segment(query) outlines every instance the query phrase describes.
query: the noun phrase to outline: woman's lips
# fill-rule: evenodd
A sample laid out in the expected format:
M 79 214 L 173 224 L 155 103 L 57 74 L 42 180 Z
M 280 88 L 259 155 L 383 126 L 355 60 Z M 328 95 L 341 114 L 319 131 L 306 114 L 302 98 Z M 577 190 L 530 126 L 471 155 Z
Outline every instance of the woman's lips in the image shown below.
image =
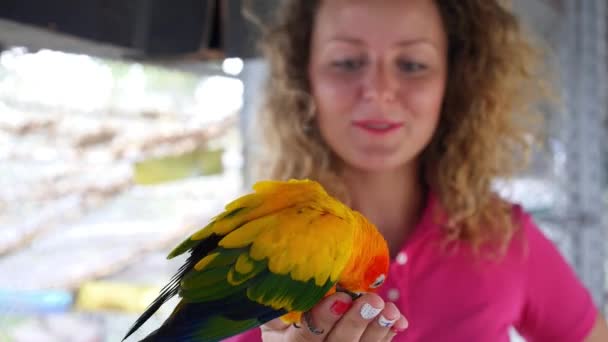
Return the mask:
M 353 125 L 365 131 L 372 134 L 381 135 L 387 134 L 395 131 L 399 129 L 403 126 L 403 122 L 398 122 L 383 120 L 356 120 L 358 121 L 353 121 Z

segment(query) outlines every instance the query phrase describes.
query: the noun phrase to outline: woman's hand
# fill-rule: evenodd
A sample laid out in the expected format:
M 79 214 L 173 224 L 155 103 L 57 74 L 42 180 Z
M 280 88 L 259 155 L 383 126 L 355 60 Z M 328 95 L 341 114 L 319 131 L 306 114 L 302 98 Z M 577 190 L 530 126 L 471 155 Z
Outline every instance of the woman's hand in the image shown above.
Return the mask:
M 284 341 L 296 342 L 305 341 L 357 341 L 366 342 L 389 341 L 398 333 L 406 329 L 408 324 L 406 319 L 400 313 L 393 303 L 386 303 L 376 294 L 366 294 L 354 301 L 347 294 L 337 293 L 324 299 L 307 314 L 298 328 L 288 325 L 277 319 L 266 324 L 261 327 L 263 341 L 267 342 Z

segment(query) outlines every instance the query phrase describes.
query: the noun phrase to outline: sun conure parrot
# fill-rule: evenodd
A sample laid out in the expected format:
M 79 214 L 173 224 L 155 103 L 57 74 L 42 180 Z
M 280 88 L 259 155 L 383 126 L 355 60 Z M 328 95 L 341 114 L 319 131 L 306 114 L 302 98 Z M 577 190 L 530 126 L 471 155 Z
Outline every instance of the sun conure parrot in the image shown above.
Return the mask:
M 344 291 L 354 296 L 366 292 L 374 292 L 384 281 L 389 267 L 389 255 L 386 241 L 373 225 L 359 213 L 351 209 L 326 193 L 319 183 L 309 180 L 263 181 L 253 185 L 254 192 L 243 196 L 228 204 L 224 212 L 215 217 L 209 224 L 186 239 L 169 254 L 169 259 L 190 251 L 189 258 L 146 311 L 139 318 L 126 335 L 125 339 L 141 326 L 162 304 L 175 295 L 181 296 L 181 301 L 161 327 L 146 337 L 143 341 L 218 341 L 255 327 L 278 317 L 297 326 L 305 313 L 323 298 L 337 291 Z

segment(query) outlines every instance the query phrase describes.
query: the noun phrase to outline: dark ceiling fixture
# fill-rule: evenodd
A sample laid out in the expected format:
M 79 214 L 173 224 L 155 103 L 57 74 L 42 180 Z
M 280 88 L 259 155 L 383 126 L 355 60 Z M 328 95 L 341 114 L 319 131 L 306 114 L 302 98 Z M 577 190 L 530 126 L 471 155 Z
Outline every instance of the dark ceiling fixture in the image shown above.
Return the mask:
M 133 53 L 123 57 L 135 59 L 211 59 L 229 57 L 249 58 L 258 55 L 255 43 L 259 35 L 259 30 L 243 13 L 244 8 L 262 21 L 269 18 L 269 14 L 279 0 L 144 0 L 15 0 L 1 0 L 0 5 L 0 18 L 5 19 L 55 32 L 127 49 Z

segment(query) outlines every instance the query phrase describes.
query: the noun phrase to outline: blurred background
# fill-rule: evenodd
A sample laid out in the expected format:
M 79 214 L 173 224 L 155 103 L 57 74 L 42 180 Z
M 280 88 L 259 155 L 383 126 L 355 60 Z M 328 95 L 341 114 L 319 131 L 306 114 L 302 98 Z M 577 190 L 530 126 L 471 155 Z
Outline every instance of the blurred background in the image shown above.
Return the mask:
M 256 114 L 267 68 L 254 46 L 260 32 L 249 18 L 265 21 L 280 0 L 184 0 L 177 2 L 154 0 L 54 0 L 1 0 L 0 13 L 0 342 L 49 341 L 118 341 L 184 260 L 164 260 L 171 247 L 211 218 L 228 201 L 249 188 L 253 178 L 250 170 L 261 149 L 256 137 Z M 530 168 L 512 180 L 495 182 L 498 190 L 533 212 L 541 227 L 557 245 L 606 312 L 608 282 L 605 230 L 608 222 L 608 6 L 605 0 L 520 0 L 513 3 L 523 22 L 549 50 L 548 61 L 558 72 L 559 90 L 564 100 L 564 108 L 547 110 L 548 136 L 543 147 L 536 150 Z M 172 307 L 173 301 L 133 338 L 142 337 L 164 319 Z

